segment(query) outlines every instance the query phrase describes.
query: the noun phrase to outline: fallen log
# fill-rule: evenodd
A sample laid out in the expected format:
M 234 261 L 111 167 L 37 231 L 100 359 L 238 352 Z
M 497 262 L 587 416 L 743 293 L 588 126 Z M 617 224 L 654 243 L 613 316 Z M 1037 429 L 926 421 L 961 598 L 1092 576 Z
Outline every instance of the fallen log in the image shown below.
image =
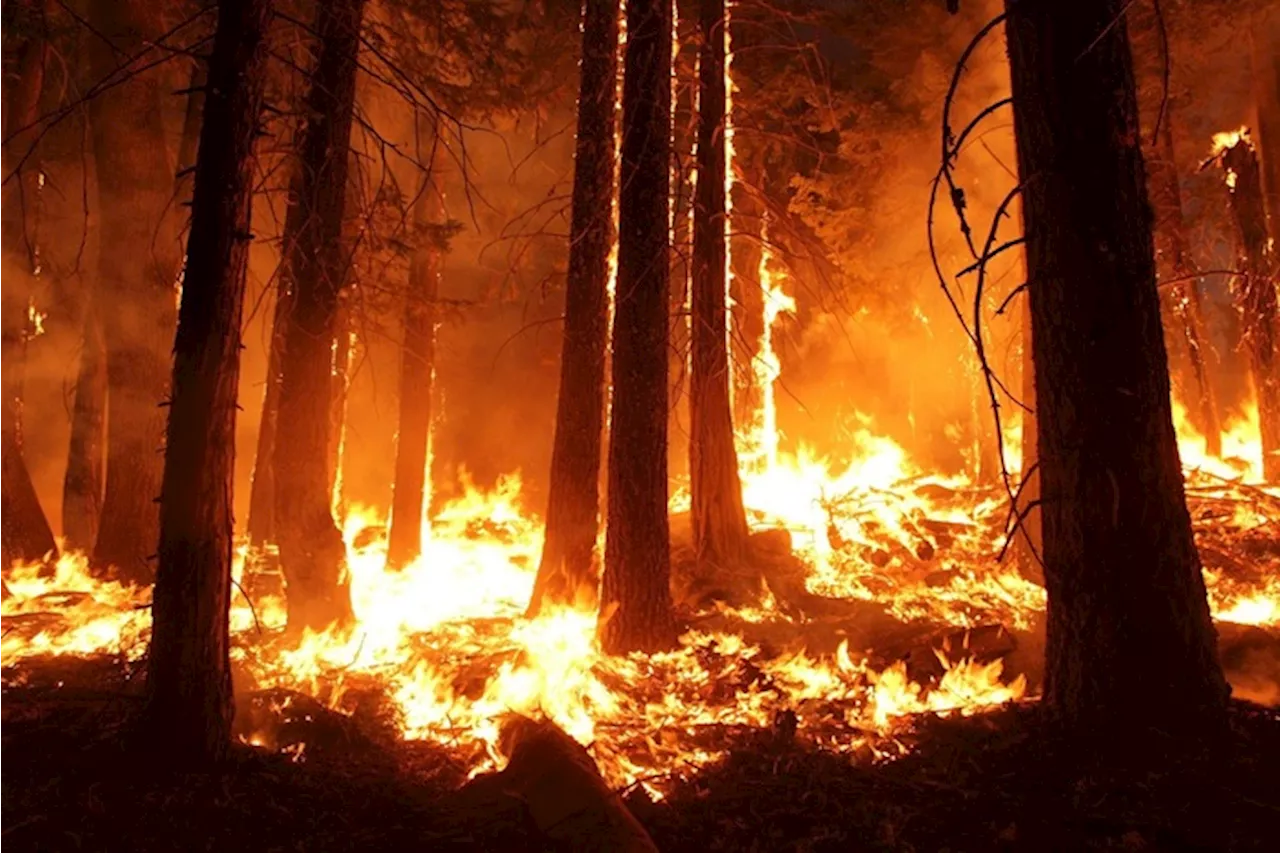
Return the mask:
M 645 830 L 606 783 L 587 752 L 554 723 L 513 715 L 503 727 L 499 743 L 500 749 L 509 756 L 509 764 L 496 777 L 503 792 L 522 801 L 537 830 L 557 849 L 619 853 L 657 853 L 657 848 Z

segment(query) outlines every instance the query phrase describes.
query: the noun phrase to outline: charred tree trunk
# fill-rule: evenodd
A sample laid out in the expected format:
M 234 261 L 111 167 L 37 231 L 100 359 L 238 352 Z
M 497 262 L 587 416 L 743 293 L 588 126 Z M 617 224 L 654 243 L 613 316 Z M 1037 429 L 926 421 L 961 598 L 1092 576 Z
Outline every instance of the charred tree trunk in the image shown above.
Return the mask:
M 276 529 L 288 600 L 288 620 L 291 630 L 321 629 L 350 617 L 343 540 L 332 515 L 327 476 L 332 395 L 331 352 L 346 261 L 341 238 L 347 180 L 349 140 L 354 106 L 358 50 L 364 0 L 337 0 L 318 6 L 316 30 L 320 41 L 308 102 L 308 120 L 301 143 L 300 228 L 295 238 L 286 238 L 288 276 L 295 291 L 286 326 L 274 460 Z
M 1250 29 L 1255 97 L 1257 117 L 1256 125 L 1267 211 L 1273 233 L 1280 229 L 1280 167 L 1280 11 L 1273 6 L 1260 13 L 1258 23 Z
M 63 484 L 62 521 L 64 541 L 68 548 L 88 552 L 96 541 L 103 496 L 107 384 L 105 354 L 100 323 L 94 297 L 90 295 L 83 322 L 83 332 L 72 411 L 68 459 Z
M 1045 704 L 1069 729 L 1098 743 L 1129 745 L 1123 739 L 1152 729 L 1199 731 L 1222 720 L 1228 691 L 1216 657 L 1215 636 L 1185 501 L 1170 405 L 1168 372 L 1160 320 L 1149 207 L 1139 137 L 1131 60 L 1120 0 L 1007 0 L 1007 33 L 1025 224 L 1042 494 L 1043 552 L 1048 599 Z
M 127 82 L 104 91 L 89 102 L 99 194 L 104 211 L 101 218 L 98 299 L 106 352 L 109 405 L 105 494 L 92 562 L 100 571 L 110 570 L 126 582 L 145 583 L 154 578 L 150 560 L 158 540 L 158 497 L 163 463 L 160 449 L 165 427 L 164 402 L 167 395 L 176 312 L 176 286 L 182 259 L 179 231 L 180 207 L 174 202 L 175 172 L 166 159 L 163 102 L 168 89 L 162 75 L 139 70 Z M 100 79 L 115 72 L 120 53 L 138 56 L 151 27 L 149 6 L 139 0 L 93 0 L 89 15 L 99 37 L 89 39 L 91 63 Z
M 40 171 L 34 149 L 38 139 L 33 131 L 17 132 L 36 121 L 49 45 L 42 32 L 29 35 L 18 50 L 18 80 L 11 91 L 5 91 L 4 134 L 14 136 L 5 148 L 16 164 L 14 175 L 5 174 L 6 182 L 3 193 L 3 233 L 0 243 L 5 269 L 2 315 L 0 322 L 0 392 L 3 396 L 3 409 L 0 415 L 0 464 L 3 474 L 0 538 L 4 566 L 14 559 L 37 560 L 56 551 L 55 541 L 27 468 L 22 449 L 22 416 L 25 352 L 31 329 L 27 309 L 36 287 L 37 260 L 34 224 L 37 216 Z
M 155 745 L 168 763 L 204 769 L 222 759 L 229 748 L 233 709 L 229 646 L 229 612 L 232 562 L 235 429 L 243 307 L 249 247 L 255 148 L 266 75 L 269 0 L 224 0 L 220 3 L 195 174 L 187 268 L 175 342 L 173 376 L 160 507 L 160 540 L 152 616 L 153 626 L 148 668 L 149 712 Z
M 1276 259 L 1268 229 L 1260 171 L 1255 151 L 1248 136 L 1244 136 L 1221 154 L 1222 167 L 1226 170 L 1231 210 L 1238 229 L 1244 275 L 1238 280 L 1236 293 L 1242 324 L 1244 347 L 1247 353 L 1256 395 L 1265 479 L 1269 482 L 1280 482 L 1280 355 L 1277 351 Z
M 671 90 L 671 0 L 629 0 L 623 86 L 617 296 L 613 333 L 612 406 L 609 451 L 606 551 L 601 593 L 601 641 L 606 653 L 668 648 L 677 636 L 669 584 L 670 569 L 667 465 L 668 384 L 669 210 L 668 181 Z
M 544 603 L 569 604 L 585 587 L 595 594 L 597 583 L 593 561 L 599 521 L 599 486 L 604 422 L 609 254 L 613 240 L 612 203 L 614 191 L 615 102 L 619 27 L 619 0 L 586 0 L 584 12 L 569 264 L 566 286 L 564 330 L 544 544 L 529 611 L 534 616 Z
M 1170 365 L 1179 399 L 1186 404 L 1191 421 L 1206 438 L 1206 451 L 1212 456 L 1221 456 L 1221 426 L 1210 369 L 1211 350 L 1203 319 L 1201 281 L 1197 278 L 1185 216 L 1174 142 L 1174 113 L 1165 73 L 1169 63 L 1167 39 L 1154 5 L 1140 2 L 1126 12 L 1134 63 L 1148 191 L 1154 217 L 1153 225 L 1157 273 L 1160 284 Z
M 701 0 L 700 9 L 699 116 L 692 283 L 692 371 L 690 460 L 693 534 L 698 561 L 725 567 L 740 563 L 747 555 L 748 530 L 739 475 L 731 409 L 726 306 L 726 267 L 725 0 Z
M 431 428 L 434 367 L 436 310 L 443 246 L 438 234 L 430 230 L 441 225 L 444 214 L 439 187 L 438 170 L 442 161 L 440 136 L 436 133 L 431 161 L 431 173 L 426 176 L 414 205 L 414 218 L 420 241 L 411 259 L 404 311 L 404 334 L 401 358 L 399 426 L 391 518 L 388 546 L 388 565 L 401 568 L 419 557 L 422 551 L 422 525 L 428 480 L 427 462 Z
M 1173 141 L 1171 118 L 1167 111 L 1158 133 L 1155 155 L 1148 160 L 1148 184 L 1153 211 L 1157 269 L 1161 277 L 1170 280 L 1169 298 L 1175 319 L 1184 339 L 1191 381 L 1182 383 L 1196 397 L 1191 406 L 1198 426 L 1206 437 L 1206 451 L 1213 456 L 1221 456 L 1221 425 L 1208 363 L 1209 343 L 1204 324 L 1201 283 L 1195 272 L 1183 209 Z

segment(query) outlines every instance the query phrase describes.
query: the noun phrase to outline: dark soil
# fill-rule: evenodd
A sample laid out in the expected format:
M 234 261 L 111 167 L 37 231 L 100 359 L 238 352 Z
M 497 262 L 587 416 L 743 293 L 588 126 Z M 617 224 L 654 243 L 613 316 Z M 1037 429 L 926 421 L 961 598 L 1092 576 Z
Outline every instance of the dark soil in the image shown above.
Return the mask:
M 1055 736 L 1032 704 L 962 720 L 919 720 L 908 756 L 887 764 L 862 763 L 813 748 L 783 731 L 745 734 L 727 760 L 676 783 L 666 800 L 654 804 L 636 789 L 625 800 L 663 851 L 706 851 L 1275 850 L 1280 837 L 1280 713 L 1239 702 L 1232 708 L 1232 732 L 1216 742 L 1168 741 L 1159 755 L 1121 770 L 1115 756 L 1067 745 Z M 118 850 L 141 851 L 552 850 L 513 798 L 487 798 L 463 787 L 467 769 L 445 749 L 396 741 L 376 726 L 302 703 L 307 720 L 290 723 L 308 746 L 301 756 L 240 747 L 221 773 L 197 776 L 155 771 L 146 735 L 133 723 L 140 702 L 136 675 L 119 662 L 59 660 L 6 669 L 3 703 L 3 840 L 7 851 Z

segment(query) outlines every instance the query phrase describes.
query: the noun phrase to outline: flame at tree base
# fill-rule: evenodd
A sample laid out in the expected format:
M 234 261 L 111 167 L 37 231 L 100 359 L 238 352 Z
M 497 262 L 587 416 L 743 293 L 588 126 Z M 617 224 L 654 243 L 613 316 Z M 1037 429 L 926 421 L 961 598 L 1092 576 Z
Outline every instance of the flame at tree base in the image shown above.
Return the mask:
M 820 624 L 785 608 L 766 585 L 756 606 L 734 609 L 721 605 L 693 615 L 677 650 L 652 656 L 604 657 L 595 643 L 596 614 L 568 609 L 550 611 L 531 621 L 523 618 L 541 545 L 541 524 L 520 508 L 520 480 L 512 476 L 487 493 L 470 485 L 435 517 L 423 557 L 402 571 L 386 571 L 384 527 L 375 513 L 354 507 L 345 526 L 355 624 L 346 632 L 311 633 L 286 646 L 283 636 L 285 608 L 273 554 L 240 552 L 231 618 L 238 692 L 278 687 L 311 696 L 334 709 L 348 709 L 373 692 L 388 702 L 401 736 L 453 749 L 476 773 L 502 765 L 497 732 L 504 714 L 546 715 L 591 749 L 611 785 L 641 783 L 660 797 L 662 775 L 687 772 L 721 755 L 734 731 L 771 726 L 793 713 L 798 733 L 827 748 L 875 759 L 900 755 L 912 714 L 965 713 L 1024 697 L 1026 680 L 1006 677 L 1000 657 L 976 659 L 966 650 L 935 650 L 931 676 L 922 677 L 903 662 L 871 661 L 847 639 L 835 642 L 840 620 Z M 896 623 L 965 629 L 998 623 L 1013 631 L 1032 629 L 1044 609 L 1044 591 L 996 561 L 1008 508 L 998 492 L 917 471 L 899 445 L 864 429 L 851 438 L 853 462 L 835 467 L 806 449 L 744 479 L 746 502 L 758 527 L 788 529 L 795 558 L 805 563 L 807 592 L 830 602 L 870 602 Z M 149 635 L 148 592 L 92 578 L 82 555 L 67 554 L 50 571 L 38 565 L 15 566 L 6 576 L 4 665 L 42 656 L 105 654 L 140 660 Z M 1198 535 L 1218 552 L 1233 547 L 1218 541 L 1232 531 L 1250 536 L 1280 504 L 1280 492 L 1250 483 L 1256 475 L 1246 434 L 1235 464 L 1196 455 L 1193 435 L 1182 442 Z M 1206 558 L 1211 603 L 1217 619 L 1280 627 L 1280 580 L 1261 566 L 1247 578 Z M 271 732 L 247 730 L 244 741 L 271 747 Z

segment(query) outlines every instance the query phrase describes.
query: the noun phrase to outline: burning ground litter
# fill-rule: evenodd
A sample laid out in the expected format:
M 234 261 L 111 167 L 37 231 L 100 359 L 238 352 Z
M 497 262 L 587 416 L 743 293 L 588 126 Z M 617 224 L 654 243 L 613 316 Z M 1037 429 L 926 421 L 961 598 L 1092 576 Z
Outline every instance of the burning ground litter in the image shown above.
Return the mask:
M 734 741 L 750 731 L 790 730 L 812 747 L 874 764 L 909 753 L 911 732 L 921 715 L 966 715 L 991 706 L 1033 700 L 1039 684 L 1037 628 L 1044 608 L 1044 589 L 1018 571 L 1015 555 L 1004 555 L 1008 507 L 998 487 L 921 473 L 897 444 L 866 431 L 854 437 L 855 461 L 840 471 L 815 455 L 784 456 L 743 485 L 756 529 L 753 568 L 711 584 L 681 556 L 682 495 L 673 497 L 673 583 L 687 626 L 677 649 L 665 653 L 608 658 L 595 647 L 596 613 L 563 608 L 524 618 L 541 543 L 540 522 L 521 505 L 518 476 L 487 492 L 469 484 L 432 519 L 423 557 L 399 572 L 385 567 L 385 523 L 370 511 L 353 507 L 344 523 L 355 623 L 349 631 L 285 635 L 283 585 L 270 550 L 239 549 L 232 605 L 233 656 L 238 708 L 235 736 L 244 743 L 306 762 L 314 729 L 304 724 L 321 710 L 375 720 L 390 738 L 437 745 L 472 776 L 504 765 L 499 729 L 509 713 L 547 717 L 588 748 L 609 784 L 619 789 L 641 786 L 652 799 L 724 755 Z M 1280 522 L 1280 490 L 1261 485 L 1246 417 L 1229 433 L 1222 459 L 1206 457 L 1190 428 L 1182 427 L 1188 499 L 1228 668 L 1238 695 L 1266 703 L 1277 701 L 1274 633 L 1280 624 L 1275 524 Z M 17 565 L 6 578 L 3 646 L 6 690 L 21 687 L 49 657 L 108 658 L 128 668 L 144 664 L 149 629 L 148 592 L 93 577 L 81 555 L 67 553 L 52 566 Z

